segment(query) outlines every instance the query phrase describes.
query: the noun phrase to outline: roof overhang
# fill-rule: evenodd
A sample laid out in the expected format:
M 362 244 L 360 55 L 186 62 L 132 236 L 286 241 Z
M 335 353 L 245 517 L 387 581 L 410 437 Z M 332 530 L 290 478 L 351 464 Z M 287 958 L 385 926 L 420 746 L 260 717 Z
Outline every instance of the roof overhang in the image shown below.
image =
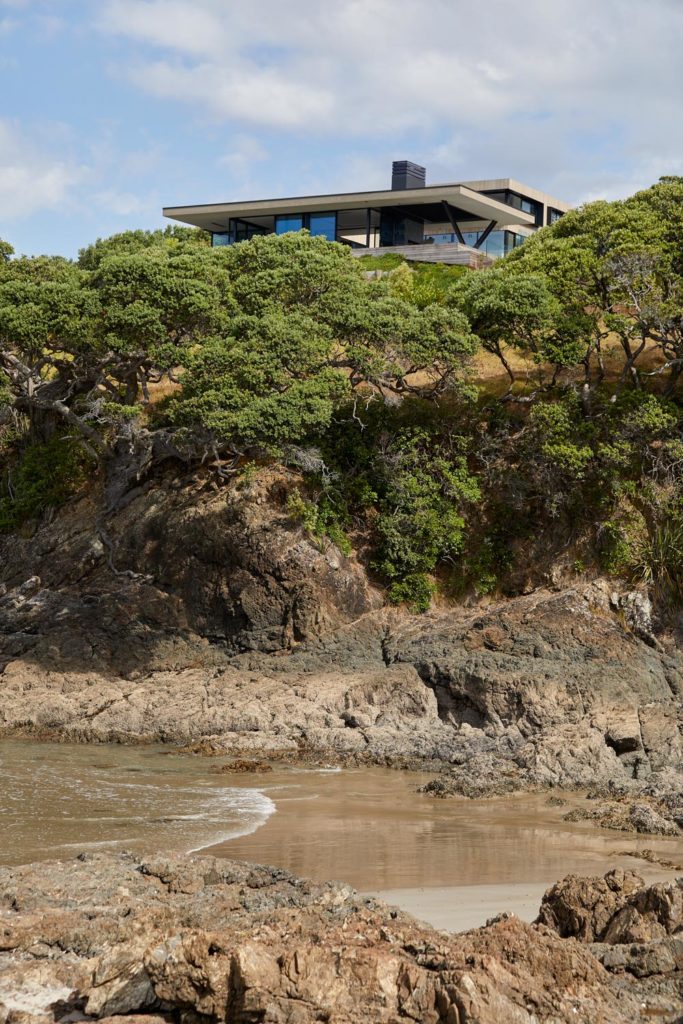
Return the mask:
M 474 218 L 495 222 L 497 226 L 518 225 L 534 226 L 536 220 L 532 216 L 473 190 L 460 183 L 402 190 L 387 190 L 275 199 L 164 208 L 163 216 L 210 231 L 227 230 L 229 220 L 288 214 L 365 209 L 373 209 L 427 206 L 444 202 Z

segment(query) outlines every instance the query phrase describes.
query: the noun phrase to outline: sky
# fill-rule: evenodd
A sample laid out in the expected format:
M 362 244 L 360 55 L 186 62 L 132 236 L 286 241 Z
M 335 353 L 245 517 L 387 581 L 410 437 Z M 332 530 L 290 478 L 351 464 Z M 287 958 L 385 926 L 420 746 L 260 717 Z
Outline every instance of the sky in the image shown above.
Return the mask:
M 512 176 L 572 203 L 625 196 L 667 174 L 683 174 L 683 60 L 683 0 L 235 0 L 0 0 L 0 235 L 22 253 L 57 253 L 72 257 L 89 241 L 131 228 L 163 226 L 162 206 L 389 187 L 392 159 L 408 159 L 427 166 L 427 183 Z

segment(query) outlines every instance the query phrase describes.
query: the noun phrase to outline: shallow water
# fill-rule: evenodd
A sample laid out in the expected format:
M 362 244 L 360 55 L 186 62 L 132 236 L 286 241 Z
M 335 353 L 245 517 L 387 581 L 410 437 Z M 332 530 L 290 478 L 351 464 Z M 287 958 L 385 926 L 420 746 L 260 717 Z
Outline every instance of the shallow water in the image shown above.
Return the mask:
M 169 754 L 166 748 L 146 747 L 60 745 L 4 740 L 0 742 L 0 863 L 11 864 L 43 859 L 68 857 L 84 850 L 100 848 L 127 849 L 143 852 L 160 850 L 188 852 L 258 828 L 276 809 L 272 801 L 256 789 L 235 787 L 231 778 L 212 773 L 208 762 L 189 756 Z
M 683 865 L 683 841 L 605 831 L 585 822 L 564 822 L 566 812 L 587 798 L 571 793 L 562 807 L 549 804 L 545 793 L 488 800 L 434 799 L 416 792 L 429 775 L 372 768 L 338 770 L 287 768 L 256 776 L 219 774 L 220 760 L 181 755 L 162 747 L 56 745 L 0 740 L 0 864 L 68 857 L 92 849 L 131 849 L 142 853 L 196 851 L 275 865 L 318 880 L 336 878 L 366 892 L 387 893 L 391 900 L 439 926 L 456 928 L 484 922 L 492 907 L 534 917 L 544 888 L 568 873 L 601 874 L 616 866 L 634 869 L 650 880 L 673 875 L 632 855 L 647 849 Z
M 416 791 L 431 775 L 379 769 L 350 769 L 338 774 L 322 776 L 312 773 L 267 775 L 268 783 L 260 783 L 279 809 L 256 832 L 210 848 L 210 853 L 278 864 L 294 873 L 322 880 L 336 877 L 364 891 L 393 890 L 421 887 L 550 884 L 568 873 L 601 874 L 618 865 L 651 877 L 667 874 L 630 853 L 648 849 L 683 866 L 683 839 L 666 839 L 600 829 L 590 822 L 566 822 L 563 815 L 576 806 L 591 805 L 582 794 L 561 794 L 567 803 L 557 807 L 548 802 L 548 794 L 524 794 L 488 800 L 436 799 Z

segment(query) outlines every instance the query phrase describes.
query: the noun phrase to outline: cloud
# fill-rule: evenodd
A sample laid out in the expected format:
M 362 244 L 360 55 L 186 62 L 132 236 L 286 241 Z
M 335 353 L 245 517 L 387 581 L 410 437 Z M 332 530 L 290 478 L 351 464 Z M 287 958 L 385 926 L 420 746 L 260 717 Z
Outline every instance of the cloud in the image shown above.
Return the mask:
M 24 218 L 42 210 L 55 209 L 70 201 L 74 189 L 83 182 L 87 175 L 87 169 L 72 162 L 41 151 L 20 130 L 14 122 L 0 119 L 0 208 L 6 221 Z
M 244 135 L 238 135 L 231 140 L 230 150 L 218 159 L 219 165 L 226 167 L 234 178 L 243 181 L 248 179 L 254 165 L 268 159 L 269 155 L 268 151 L 260 141 L 252 136 Z
M 469 161 L 462 155 L 471 139 L 496 165 L 494 174 L 520 173 L 514 168 L 544 164 L 557 184 L 572 181 L 576 195 L 586 190 L 597 163 L 605 182 L 608 163 L 622 166 L 616 177 L 648 172 L 647 154 L 657 154 L 668 166 L 683 162 L 683 135 L 678 108 L 683 85 L 683 71 L 678 52 L 683 30 L 683 5 L 677 0 L 553 0 L 527 0 L 523 5 L 497 0 L 475 5 L 468 0 L 339 0 L 333 4 L 310 0 L 259 0 L 228 4 L 223 0 L 102 0 L 97 24 L 102 32 L 127 38 L 136 45 L 122 72 L 139 88 L 157 98 L 186 103 L 207 117 L 234 125 L 238 134 L 276 130 L 305 139 L 344 140 L 376 149 L 410 145 L 413 159 L 440 148 L 444 155 L 458 138 L 461 167 Z
M 94 203 L 115 216 L 128 217 L 149 213 L 150 205 L 150 200 L 130 192 L 120 191 L 114 188 L 107 188 L 94 194 L 92 198 Z M 153 206 L 158 207 L 158 198 Z
M 323 90 L 314 91 L 305 83 L 297 83 L 276 69 L 259 70 L 245 61 L 238 66 L 224 67 L 204 63 L 189 67 L 164 61 L 158 61 L 130 70 L 130 79 L 154 96 L 196 103 L 207 108 L 219 117 L 232 118 L 255 125 L 284 128 L 299 127 L 303 123 L 329 118 L 333 112 L 333 98 Z
M 99 19 L 100 28 L 161 47 L 194 55 L 219 54 L 225 39 L 225 21 L 217 14 L 212 12 L 210 4 L 190 3 L 183 0 L 118 0 L 105 5 Z

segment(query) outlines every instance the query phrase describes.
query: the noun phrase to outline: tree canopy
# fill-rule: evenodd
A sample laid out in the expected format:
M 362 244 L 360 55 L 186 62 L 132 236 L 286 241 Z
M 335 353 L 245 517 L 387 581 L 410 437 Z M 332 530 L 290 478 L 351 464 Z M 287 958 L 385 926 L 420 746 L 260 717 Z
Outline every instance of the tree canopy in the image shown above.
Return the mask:
M 72 261 L 54 257 L 19 257 L 0 239 L 0 455 L 8 468 L 0 483 L 0 530 L 67 499 L 96 466 L 108 480 L 125 464 L 120 493 L 160 458 L 176 457 L 232 474 L 251 460 L 303 458 L 305 487 L 290 507 L 318 537 L 329 536 L 344 547 L 347 528 L 365 535 L 369 558 L 396 598 L 426 608 L 438 574 L 449 576 L 451 589 L 474 587 L 480 594 L 503 584 L 533 545 L 573 547 L 608 571 L 683 590 L 683 438 L 680 391 L 683 368 L 683 179 L 670 177 L 624 201 L 592 203 L 570 212 L 490 268 L 481 272 L 354 259 L 348 248 L 302 232 L 258 237 L 231 247 L 211 248 L 209 236 L 190 228 L 128 232 L 95 242 Z M 504 392 L 475 377 L 485 359 L 499 363 Z
M 422 309 L 382 288 L 371 288 L 346 247 L 304 234 L 262 237 L 230 249 L 208 249 L 195 233 L 165 232 L 117 235 L 83 251 L 77 265 L 58 258 L 4 260 L 0 274 L 0 361 L 14 394 L 13 409 L 29 416 L 35 437 L 47 437 L 61 419 L 80 431 L 86 443 L 103 454 L 111 453 L 121 416 L 137 414 L 150 399 L 150 386 L 167 376 L 180 387 L 165 409 L 165 428 L 181 430 L 185 445 L 237 452 L 302 440 L 328 423 L 335 407 L 346 396 L 364 388 L 383 397 L 422 392 L 440 393 L 454 384 L 477 343 L 460 311 L 434 304 Z

